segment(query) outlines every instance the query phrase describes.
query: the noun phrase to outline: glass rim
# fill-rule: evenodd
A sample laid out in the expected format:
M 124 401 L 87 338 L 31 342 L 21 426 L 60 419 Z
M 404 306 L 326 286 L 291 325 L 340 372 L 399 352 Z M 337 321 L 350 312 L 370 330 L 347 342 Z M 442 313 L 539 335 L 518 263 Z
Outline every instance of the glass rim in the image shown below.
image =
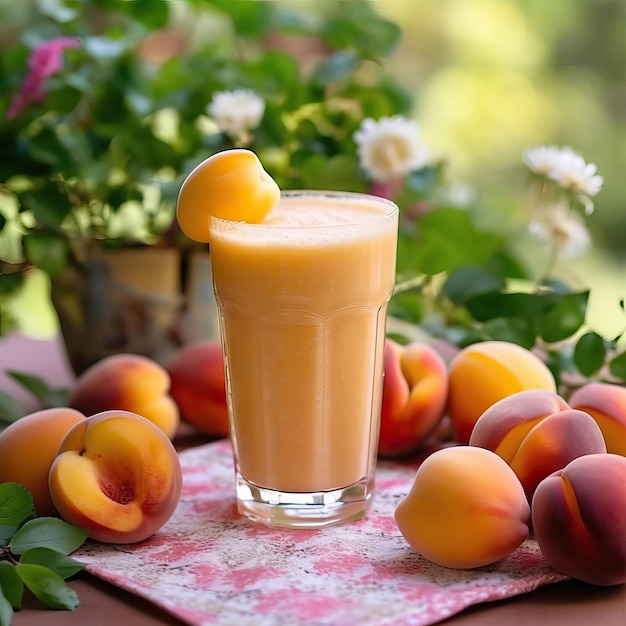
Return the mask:
M 389 212 L 382 215 L 388 215 L 392 214 L 398 209 L 398 205 L 392 200 L 384 197 L 364 192 L 358 192 L 335 190 L 292 189 L 294 190 L 281 190 L 281 199 L 287 199 L 291 197 L 320 197 L 336 199 L 350 199 L 359 201 L 386 205 L 390 208 Z
M 362 192 L 331 190 L 291 189 L 293 190 L 281 190 L 280 201 L 301 198 L 321 198 L 352 201 L 388 207 L 386 211 L 370 216 L 364 220 L 352 221 L 336 224 L 323 224 L 307 225 L 306 229 L 330 229 L 352 227 L 359 225 L 371 224 L 387 220 L 399 214 L 399 207 L 395 202 L 387 198 Z M 209 216 L 210 223 L 223 224 L 230 230 L 235 224 L 241 228 L 252 229 L 302 229 L 302 225 L 295 224 L 257 223 L 230 220 L 214 216 Z

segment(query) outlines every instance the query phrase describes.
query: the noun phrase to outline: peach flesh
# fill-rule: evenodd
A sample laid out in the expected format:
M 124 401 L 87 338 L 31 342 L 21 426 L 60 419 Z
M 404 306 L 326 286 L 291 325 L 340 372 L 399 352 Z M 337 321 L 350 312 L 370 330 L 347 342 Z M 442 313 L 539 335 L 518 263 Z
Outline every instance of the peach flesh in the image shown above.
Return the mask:
M 182 471 L 176 451 L 167 436 L 151 422 L 139 415 L 124 411 L 108 411 L 95 415 L 74 427 L 64 439 L 50 471 L 49 481 L 51 497 L 65 520 L 88 531 L 91 538 L 108 543 L 132 543 L 146 539 L 159 529 L 172 515 L 177 505 L 182 485 Z

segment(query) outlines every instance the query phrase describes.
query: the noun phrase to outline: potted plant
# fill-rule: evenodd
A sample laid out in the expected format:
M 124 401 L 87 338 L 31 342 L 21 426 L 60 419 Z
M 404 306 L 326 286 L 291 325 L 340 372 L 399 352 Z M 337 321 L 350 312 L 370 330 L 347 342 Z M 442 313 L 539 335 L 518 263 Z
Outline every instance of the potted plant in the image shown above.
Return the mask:
M 185 245 L 171 229 L 174 201 L 167 195 L 166 183 L 174 183 L 184 166 L 185 155 L 161 139 L 154 128 L 154 117 L 163 106 L 163 97 L 158 92 L 158 66 L 141 48 L 149 34 L 148 23 L 113 3 L 86 3 L 74 10 L 58 5 L 56 14 L 39 14 L 3 52 L 1 118 L 2 154 L 0 158 L 1 179 L 2 289 L 3 295 L 18 287 L 34 268 L 50 276 L 50 296 L 56 310 L 71 363 L 77 373 L 99 358 L 119 349 L 158 355 L 179 306 L 177 252 Z M 145 287 L 127 278 L 146 264 L 146 260 L 131 260 L 127 255 L 132 249 L 148 255 L 159 282 Z M 156 13 L 150 19 L 165 24 L 166 15 Z M 176 90 L 175 80 L 167 88 Z
M 375 63 L 393 49 L 399 37 L 399 27 L 379 17 L 366 2 L 349 2 L 326 16 L 316 18 L 267 3 L 177 3 L 178 13 L 170 3 L 156 3 L 144 12 L 136 4 L 108 1 L 44 7 L 4 47 L 0 69 L 0 140 L 0 260 L 2 264 L 0 292 L 5 299 L 35 268 L 50 277 L 50 297 L 57 313 L 71 363 L 76 373 L 113 351 L 140 352 L 161 360 L 190 334 L 179 318 L 189 305 L 178 288 L 203 270 L 189 272 L 190 258 L 206 265 L 205 253 L 177 232 L 174 216 L 176 194 L 185 175 L 200 160 L 221 149 L 242 145 L 256 150 L 283 187 L 320 186 L 365 189 L 367 183 L 360 173 L 351 134 L 363 117 L 409 111 L 411 100 Z M 192 289 L 207 301 L 206 286 Z M 317 56 L 314 67 L 304 71 L 304 65 Z M 355 16 L 366 16 L 356 27 L 351 24 Z M 354 35 L 361 41 L 357 47 L 350 45 Z

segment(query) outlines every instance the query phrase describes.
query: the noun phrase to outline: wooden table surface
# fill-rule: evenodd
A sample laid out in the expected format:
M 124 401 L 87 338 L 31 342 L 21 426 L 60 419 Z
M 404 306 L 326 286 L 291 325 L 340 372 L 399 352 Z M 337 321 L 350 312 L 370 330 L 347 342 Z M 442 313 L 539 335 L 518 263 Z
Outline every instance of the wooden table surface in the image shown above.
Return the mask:
M 441 623 L 452 626 L 499 626 L 511 624 L 517 626 L 590 626 L 626 626 L 626 585 L 610 587 L 598 587 L 574 581 L 567 581 L 542 587 L 533 592 L 501 601 L 474 606 Z M 68 582 L 78 593 L 80 604 L 74 612 L 49 610 L 26 593 L 23 609 L 15 614 L 12 626 L 70 626 L 74 625 L 107 626 L 114 624 L 134 626 L 147 626 L 180 625 L 184 623 L 139 597 L 122 590 L 86 573 L 81 573 Z M 60 341 L 36 340 L 13 335 L 0 338 L 0 389 L 10 392 L 28 408 L 33 401 L 22 389 L 5 376 L 5 370 L 10 369 L 28 372 L 42 377 L 53 386 L 60 387 L 71 385 L 72 378 Z M 183 446 L 193 444 L 193 437 L 178 442 Z

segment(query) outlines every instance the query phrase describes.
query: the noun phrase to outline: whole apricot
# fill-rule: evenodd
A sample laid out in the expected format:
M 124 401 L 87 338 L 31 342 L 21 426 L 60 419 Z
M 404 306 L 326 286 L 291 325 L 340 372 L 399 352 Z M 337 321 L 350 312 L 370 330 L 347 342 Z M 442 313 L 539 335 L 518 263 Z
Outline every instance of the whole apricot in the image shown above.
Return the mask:
M 556 383 L 553 375 L 545 363 L 531 351 L 515 344 L 503 341 L 487 341 L 467 346 L 452 359 L 449 366 L 449 380 L 448 411 L 457 440 L 461 443 L 468 443 L 475 423 L 485 410 L 501 399 L 523 390 L 540 389 L 556 392 Z
M 49 473 L 49 489 L 53 502 L 64 520 L 88 532 L 92 539 L 108 543 L 135 543 L 148 538 L 163 526 L 174 512 L 179 500 L 182 486 L 182 469 L 176 451 L 168 437 L 154 423 L 139 415 L 125 411 L 113 410 L 96 414 L 75 425 L 64 438 Z
M 626 456 L 626 387 L 610 383 L 590 382 L 577 389 L 568 400 L 571 406 L 589 413 L 597 422 L 603 434 L 608 452 Z
M 496 452 L 506 460 L 510 459 L 533 427 L 550 415 L 570 408 L 566 401 L 554 391 L 542 390 L 526 390 L 511 394 L 495 402 L 480 415 L 473 428 L 469 441 L 470 445 L 474 445 L 486 448 Z
M 446 364 L 436 349 L 423 342 L 414 342 L 404 347 L 390 339 L 386 339 L 384 351 L 384 372 L 380 432 L 378 452 L 380 457 L 397 457 L 417 450 L 438 425 L 443 416 L 446 403 L 448 386 Z
M 68 404 L 88 416 L 108 410 L 118 409 L 137 413 L 153 422 L 172 440 L 178 429 L 180 419 L 178 407 L 169 394 L 170 378 L 165 368 L 149 358 L 134 354 L 117 354 L 105 358 L 88 368 L 77 380 L 69 396 Z
M 51 408 L 34 412 L 15 421 L 0 433 L 0 482 L 14 482 L 22 485 L 29 490 L 33 498 L 36 513 L 40 516 L 49 516 L 56 515 L 57 511 L 50 496 L 48 485 L 48 476 L 50 468 L 56 456 L 59 445 L 69 430 L 76 424 L 85 421 L 85 415 L 78 411 L 70 408 Z
M 170 394 L 178 406 L 182 419 L 201 431 L 210 435 L 223 437 L 228 435 L 229 429 L 223 350 L 219 340 L 205 340 L 188 344 L 177 351 L 167 366 L 167 370 L 171 380 Z
M 555 393 L 544 390 L 529 390 L 515 393 L 493 404 L 479 417 L 471 434 L 469 444 L 494 451 L 508 463 L 519 478 L 530 501 L 536 487 L 541 480 L 555 471 L 564 467 L 572 460 L 585 454 L 606 453 L 606 447 L 602 433 L 594 419 L 585 412 L 570 408 L 565 401 Z
M 537 487 L 532 500 L 532 524 L 536 539 L 547 562 L 556 570 L 573 578 L 597 585 L 614 585 L 626 583 L 626 457 L 610 453 L 581 456 L 543 480 Z
M 395 517 L 399 530 L 410 545 L 419 553 L 433 562 L 446 567 L 463 569 L 479 567 L 496 562 L 514 551 L 528 537 L 529 529 L 530 509 L 521 484 L 513 471 L 503 459 L 491 451 L 479 447 L 457 446 L 438 450 L 428 456 L 418 469 L 410 490 L 396 507 Z

